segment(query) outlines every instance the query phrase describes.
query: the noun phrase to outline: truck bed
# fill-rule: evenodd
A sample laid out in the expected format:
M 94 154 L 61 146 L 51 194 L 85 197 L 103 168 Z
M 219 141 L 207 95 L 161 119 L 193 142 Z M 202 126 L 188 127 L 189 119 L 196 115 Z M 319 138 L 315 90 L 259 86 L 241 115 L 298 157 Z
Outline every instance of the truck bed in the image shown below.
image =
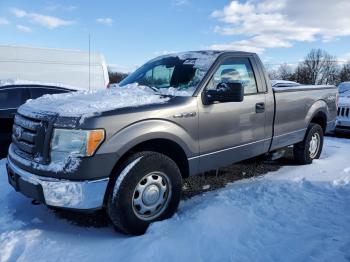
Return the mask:
M 303 140 L 308 126 L 311 120 L 316 115 L 316 109 L 324 108 L 323 112 L 326 112 L 324 116 L 320 115 L 320 122 L 323 117 L 328 125 L 335 121 L 336 115 L 336 102 L 335 104 L 337 90 L 335 86 L 331 86 L 323 85 L 315 86 L 299 85 L 301 86 L 283 87 L 274 87 L 273 90 L 275 102 L 275 110 L 273 134 L 273 138 L 270 149 L 273 150 L 284 147 L 288 145 L 297 143 Z

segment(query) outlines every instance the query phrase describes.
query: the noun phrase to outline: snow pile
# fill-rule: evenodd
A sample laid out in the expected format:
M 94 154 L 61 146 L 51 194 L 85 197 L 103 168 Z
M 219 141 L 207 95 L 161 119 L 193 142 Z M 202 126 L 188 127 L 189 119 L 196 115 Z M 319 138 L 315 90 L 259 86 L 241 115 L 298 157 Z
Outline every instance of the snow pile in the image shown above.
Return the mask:
M 136 83 L 121 87 L 117 86 L 104 90 L 81 91 L 70 93 L 46 95 L 34 100 L 28 100 L 24 105 L 20 107 L 20 111 L 43 112 L 53 112 L 57 113 L 61 116 L 74 117 L 82 117 L 82 120 L 87 117 L 98 115 L 102 112 L 127 107 L 134 107 L 151 104 L 168 102 L 169 98 L 163 97 L 155 93 L 151 88 L 144 86 L 140 86 Z
M 88 228 L 71 224 L 66 220 L 58 217 L 44 206 L 32 206 L 30 200 L 15 192 L 8 184 L 5 172 L 4 159 L 0 164 L 0 190 L 2 194 L 0 201 L 0 261 L 45 261 L 49 258 L 59 261 L 218 261 L 350 261 L 350 164 L 348 156 L 350 149 L 350 140 L 331 138 L 326 138 L 324 151 L 320 159 L 308 166 L 286 166 L 263 177 L 245 180 L 229 185 L 225 188 L 198 196 L 181 203 L 179 210 L 173 218 L 153 224 L 145 235 L 138 237 L 130 237 L 115 233 L 111 227 L 97 228 Z

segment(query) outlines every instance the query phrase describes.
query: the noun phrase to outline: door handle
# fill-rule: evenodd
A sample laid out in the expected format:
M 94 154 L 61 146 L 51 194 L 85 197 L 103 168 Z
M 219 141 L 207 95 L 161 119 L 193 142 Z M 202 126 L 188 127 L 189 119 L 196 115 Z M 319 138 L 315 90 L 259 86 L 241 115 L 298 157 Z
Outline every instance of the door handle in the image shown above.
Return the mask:
M 256 106 L 256 113 L 261 113 L 265 112 L 265 103 L 257 103 Z

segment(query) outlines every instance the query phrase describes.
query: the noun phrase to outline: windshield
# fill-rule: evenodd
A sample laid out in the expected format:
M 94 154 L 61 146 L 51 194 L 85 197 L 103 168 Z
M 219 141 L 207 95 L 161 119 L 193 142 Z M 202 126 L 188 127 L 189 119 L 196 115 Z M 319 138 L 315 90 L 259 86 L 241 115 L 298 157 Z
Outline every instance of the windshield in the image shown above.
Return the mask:
M 343 82 L 345 83 L 341 83 L 338 87 L 339 89 L 339 93 L 342 94 L 346 93 L 350 93 L 349 90 L 350 92 L 350 82 Z
M 158 92 L 164 94 L 186 96 L 192 96 L 198 85 L 208 70 L 219 54 L 218 52 L 211 51 L 203 52 L 191 52 L 165 56 L 160 57 L 152 60 L 141 67 L 122 81 L 119 85 L 123 86 L 134 83 L 138 83 L 139 85 L 151 87 Z

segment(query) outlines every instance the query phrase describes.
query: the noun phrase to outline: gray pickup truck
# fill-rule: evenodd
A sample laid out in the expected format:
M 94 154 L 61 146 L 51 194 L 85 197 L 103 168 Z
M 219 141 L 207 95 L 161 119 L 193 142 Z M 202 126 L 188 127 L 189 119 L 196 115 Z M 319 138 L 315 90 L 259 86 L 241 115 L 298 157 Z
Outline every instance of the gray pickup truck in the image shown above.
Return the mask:
M 257 156 L 272 154 L 292 145 L 295 161 L 300 164 L 309 164 L 320 156 L 323 144 L 323 133 L 334 128 L 337 110 L 337 89 L 332 86 L 297 86 L 272 88 L 260 59 L 255 53 L 216 51 L 196 51 L 162 56 L 148 62 L 130 75 L 117 86 L 112 86 L 109 90 L 49 95 L 28 102 L 19 108 L 14 123 L 12 140 L 7 161 L 9 183 L 19 192 L 49 206 L 82 210 L 92 210 L 104 208 L 116 229 L 127 234 L 142 234 L 152 222 L 172 217 L 177 208 L 180 200 L 183 178 Z

